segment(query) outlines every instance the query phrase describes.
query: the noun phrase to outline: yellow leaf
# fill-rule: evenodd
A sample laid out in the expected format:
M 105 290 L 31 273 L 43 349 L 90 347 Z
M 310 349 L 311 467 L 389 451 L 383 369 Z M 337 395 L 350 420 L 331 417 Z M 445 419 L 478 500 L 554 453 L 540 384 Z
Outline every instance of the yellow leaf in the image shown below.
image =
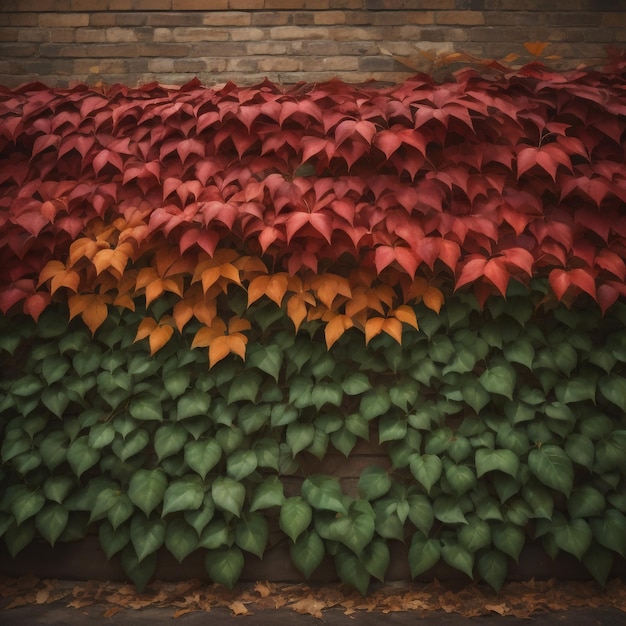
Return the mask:
M 157 326 L 149 336 L 150 354 L 153 355 L 167 343 L 172 336 L 174 331 L 173 327 L 166 323 Z
M 402 323 L 398 319 L 389 317 L 385 320 L 382 326 L 382 330 L 396 340 L 398 344 L 402 344 Z
M 345 331 L 353 326 L 353 322 L 351 318 L 346 315 L 336 314 L 327 324 L 325 328 L 325 336 L 327 347 L 329 350 L 335 342 L 343 335 Z
M 393 316 L 400 321 L 408 324 L 412 326 L 416 329 L 418 329 L 418 324 L 417 320 L 416 315 L 413 309 L 407 305 L 401 305 L 395 309 L 392 313 Z
M 444 297 L 442 292 L 438 289 L 429 285 L 423 296 L 423 301 L 426 306 L 435 312 L 439 313 L 444 301 Z
M 542 42 L 536 41 L 538 42 L 526 42 L 523 44 L 527 51 L 533 56 L 540 57 L 547 46 L 550 45 L 550 42 Z
M 383 326 L 386 320 L 382 317 L 375 317 L 367 320 L 365 324 L 365 331 L 366 345 L 371 341 L 371 339 L 382 332 Z

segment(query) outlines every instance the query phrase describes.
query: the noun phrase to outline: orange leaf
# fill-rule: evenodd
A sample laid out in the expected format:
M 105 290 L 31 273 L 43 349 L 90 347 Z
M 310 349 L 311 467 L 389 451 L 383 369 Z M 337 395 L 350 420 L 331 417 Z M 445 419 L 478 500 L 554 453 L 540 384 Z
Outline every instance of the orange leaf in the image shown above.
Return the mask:
M 228 339 L 226 335 L 216 337 L 212 340 L 209 346 L 209 359 L 210 367 L 213 367 L 218 362 L 227 356 L 231 352 Z
M 297 333 L 301 324 L 307 315 L 307 308 L 305 304 L 305 300 L 302 293 L 296 293 L 290 297 L 287 303 L 287 314 L 294 324 L 296 333 Z
M 416 329 L 418 329 L 418 324 L 415 312 L 412 308 L 406 305 L 401 305 L 391 312 L 392 315 L 401 322 L 407 323 L 412 326 Z
M 375 317 L 367 320 L 365 324 L 365 331 L 366 345 L 370 342 L 372 338 L 381 333 L 386 319 L 382 317 Z
M 328 350 L 343 334 L 345 331 L 353 326 L 353 322 L 351 318 L 345 315 L 338 314 L 328 322 L 325 328 L 325 337 Z
M 191 302 L 184 299 L 175 304 L 173 308 L 173 316 L 177 329 L 181 332 L 186 324 L 190 321 L 194 314 L 194 307 Z
M 266 289 L 270 281 L 270 276 L 264 275 L 259 276 L 251 281 L 248 287 L 248 307 L 253 303 L 262 297 L 266 293 Z
M 146 286 L 155 280 L 159 280 L 160 278 L 155 269 L 151 267 L 147 267 L 141 269 L 138 274 L 136 280 L 136 288 L 139 289 L 145 288 Z
M 84 322 L 92 332 L 93 335 L 97 329 L 105 320 L 108 314 L 108 309 L 107 304 L 111 302 L 112 298 L 108 295 L 92 294 L 86 294 L 84 295 L 75 295 L 70 297 L 68 301 L 70 312 L 70 319 L 80 314 Z
M 442 292 L 438 289 L 434 287 L 429 286 L 423 296 L 423 301 L 426 306 L 432 310 L 439 313 L 444 301 L 444 297 Z
M 89 238 L 82 238 L 73 242 L 70 247 L 69 259 L 70 265 L 75 265 L 81 258 L 85 257 L 91 260 L 99 250 L 106 246 L 105 244 L 97 242 Z
M 142 320 L 138 328 L 134 341 L 134 343 L 143 339 L 149 336 L 154 330 L 157 326 L 156 322 L 153 318 L 147 317 Z
M 169 292 L 174 293 L 180 297 L 184 296 L 183 295 L 183 277 L 179 275 L 180 276 L 171 277 L 163 280 L 162 282 L 164 290 Z
M 239 271 L 233 264 L 229 263 L 225 263 L 219 266 L 221 276 L 237 284 L 241 284 L 240 276 Z
M 288 275 L 285 273 L 279 273 L 271 276 L 265 292 L 267 296 L 279 306 L 281 306 L 282 301 L 287 290 L 288 282 Z
M 132 249 L 128 243 L 127 244 L 123 244 L 119 247 L 99 250 L 94 256 L 92 261 L 96 269 L 97 274 L 101 273 L 105 270 L 112 268 L 116 271 L 119 276 L 123 274 L 128 262 L 129 256 L 121 246 Z
M 251 330 L 251 324 L 248 320 L 236 317 L 234 317 L 229 320 L 228 330 L 229 328 L 229 333 L 236 333 L 245 330 Z
M 402 323 L 398 319 L 394 318 L 386 318 L 382 326 L 382 330 L 396 340 L 398 344 L 402 344 Z
M 161 296 L 164 292 L 164 287 L 163 282 L 159 277 L 146 286 L 145 292 L 146 306 L 149 306 L 151 302 Z
M 218 337 L 223 336 L 226 330 L 226 326 L 221 318 L 215 318 L 212 325 L 209 327 L 206 326 L 198 330 L 192 343 L 192 348 L 209 346 L 213 340 L 214 340 Z
M 537 42 L 526 42 L 523 44 L 527 51 L 534 56 L 539 57 L 542 55 L 543 51 L 551 42 Z
M 406 295 L 405 301 L 409 301 L 413 299 L 421 299 L 425 293 L 429 288 L 427 280 L 421 277 L 417 277 L 411 284 L 407 290 Z
M 49 261 L 40 273 L 39 286 L 44 282 L 51 278 L 50 293 L 53 294 L 61 287 L 66 287 L 77 293 L 80 283 L 80 276 L 74 269 L 66 269 L 64 264 L 59 261 Z
M 247 338 L 240 333 L 233 333 L 233 334 L 226 336 L 227 340 L 227 344 L 230 352 L 236 354 L 242 358 L 242 360 L 245 360 Z
M 153 355 L 167 343 L 172 336 L 174 331 L 173 327 L 166 323 L 157 326 L 149 336 L 150 354 Z
M 323 274 L 315 277 L 312 283 L 312 288 L 316 291 L 318 299 L 330 309 L 333 308 L 332 304 L 336 296 L 340 294 L 346 297 L 351 297 L 351 290 L 347 279 L 341 276 L 332 274 Z
M 219 279 L 221 275 L 220 267 L 215 266 L 206 269 L 202 273 L 201 278 L 202 282 L 203 290 L 206 293 L 210 287 L 216 283 Z

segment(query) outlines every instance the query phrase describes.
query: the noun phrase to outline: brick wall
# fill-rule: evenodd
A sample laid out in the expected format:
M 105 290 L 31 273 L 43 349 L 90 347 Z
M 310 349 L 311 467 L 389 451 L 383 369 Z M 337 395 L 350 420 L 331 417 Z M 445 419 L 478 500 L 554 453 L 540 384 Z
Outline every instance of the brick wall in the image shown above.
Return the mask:
M 356 83 L 372 79 L 395 82 L 419 70 L 429 72 L 450 70 L 437 68 L 445 54 L 460 52 L 484 58 L 502 59 L 513 53 L 520 56 L 513 65 L 533 60 L 523 42 L 551 42 L 544 52 L 550 65 L 559 69 L 573 68 L 581 63 L 596 64 L 605 58 L 607 45 L 626 47 L 626 0 L 0 0 L 0 84 L 11 86 L 36 79 L 60 87 L 75 81 L 139 84 L 155 80 L 177 85 L 197 76 L 206 84 L 234 81 L 242 85 L 260 82 L 264 77 L 283 83 L 322 81 L 335 76 Z

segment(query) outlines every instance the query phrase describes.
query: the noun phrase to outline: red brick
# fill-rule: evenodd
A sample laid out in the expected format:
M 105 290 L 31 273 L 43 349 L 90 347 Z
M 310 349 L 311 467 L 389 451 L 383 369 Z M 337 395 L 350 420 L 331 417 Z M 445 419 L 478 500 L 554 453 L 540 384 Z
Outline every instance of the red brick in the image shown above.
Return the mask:
M 482 25 L 486 22 L 483 13 L 478 11 L 437 11 L 434 13 L 436 23 L 443 25 Z
M 44 27 L 84 27 L 89 25 L 89 13 L 40 13 L 38 17 L 38 25 Z

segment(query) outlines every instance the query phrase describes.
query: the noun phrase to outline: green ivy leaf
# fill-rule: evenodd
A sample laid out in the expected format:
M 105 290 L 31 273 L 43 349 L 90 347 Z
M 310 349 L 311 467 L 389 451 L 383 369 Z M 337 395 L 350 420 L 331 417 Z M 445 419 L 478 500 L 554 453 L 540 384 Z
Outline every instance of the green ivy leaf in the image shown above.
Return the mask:
M 318 412 L 324 405 L 328 404 L 337 407 L 341 406 L 343 395 L 343 391 L 340 385 L 332 382 L 318 382 L 313 388 L 311 392 L 311 399 Z
M 359 409 L 359 413 L 364 419 L 368 421 L 374 418 L 385 414 L 391 408 L 391 400 L 389 394 L 385 388 L 381 387 L 377 387 L 369 390 L 361 398 Z
M 379 443 L 383 443 L 389 441 L 394 441 L 403 440 L 407 434 L 407 420 L 399 417 L 393 414 L 388 414 L 379 418 Z
M 359 372 L 351 374 L 342 382 L 342 388 L 345 394 L 351 396 L 360 395 L 370 390 L 371 386 L 368 377 L 364 374 Z
M 88 437 L 89 446 L 95 449 L 101 449 L 111 444 L 115 437 L 116 433 L 115 429 L 109 421 L 105 423 L 98 423 L 91 428 Z
M 426 489 L 427 493 L 430 493 L 432 486 L 440 479 L 442 472 L 442 464 L 441 460 L 438 456 L 431 454 L 422 454 L 416 453 L 412 455 L 410 462 L 410 470 L 415 479 Z
M 237 450 L 227 458 L 226 469 L 228 476 L 236 481 L 239 481 L 245 478 L 254 472 L 257 468 L 258 463 L 256 453 L 252 450 Z
M 41 395 L 41 401 L 55 416 L 62 418 L 65 411 L 70 401 L 66 390 L 62 387 L 51 387 L 44 389 Z
M 566 439 L 564 448 L 567 455 L 571 461 L 588 469 L 591 469 L 594 461 L 595 451 L 593 442 L 587 436 L 576 433 L 572 433 Z
M 150 554 L 144 558 L 140 559 L 130 543 L 122 550 L 121 559 L 122 566 L 127 576 L 131 579 L 139 593 L 143 592 L 147 584 L 156 570 L 157 558 L 156 553 Z
M 161 470 L 157 469 L 153 470 L 139 469 L 133 474 L 129 484 L 128 495 L 132 502 L 136 506 L 147 516 L 163 501 L 163 497 L 168 484 L 168 480 L 166 474 Z
M 535 350 L 532 344 L 527 338 L 519 337 L 514 341 L 504 346 L 503 350 L 503 354 L 507 361 L 511 362 L 520 363 L 532 371 L 535 355 Z
M 422 531 L 418 531 L 413 534 L 408 553 L 409 564 L 412 578 L 415 578 L 421 574 L 427 572 L 437 564 L 440 559 L 441 553 L 441 546 L 439 540 L 428 538 Z
M 270 345 L 265 347 L 259 345 L 258 349 L 248 351 L 246 361 L 248 366 L 257 368 L 274 378 L 278 382 L 279 375 L 283 360 L 283 352 L 278 345 Z
M 235 542 L 240 548 L 257 556 L 262 559 L 268 539 L 269 533 L 268 524 L 264 516 L 260 513 L 250 512 L 241 516 L 237 521 L 235 528 Z
M 160 398 L 150 394 L 135 396 L 130 400 L 129 411 L 132 417 L 138 420 L 145 421 L 163 421 L 162 404 Z
M 108 559 L 122 550 L 130 541 L 130 530 L 129 525 L 124 525 L 115 529 L 112 526 L 106 519 L 99 526 L 99 541 Z
M 445 468 L 445 478 L 448 484 L 445 490 L 449 491 L 448 486 L 455 495 L 459 496 L 475 487 L 477 480 L 476 475 L 472 469 L 466 465 L 457 465 L 452 463 L 448 463 Z
M 4 536 L 4 541 L 10 554 L 14 558 L 29 544 L 32 542 L 35 537 L 36 531 L 35 523 L 32 519 L 24 523 L 11 526 L 6 532 Z
M 590 485 L 582 485 L 573 490 L 567 501 L 567 508 L 571 518 L 585 518 L 601 516 L 606 507 L 606 501 L 604 495 L 594 487 Z
M 588 400 L 595 403 L 596 391 L 596 382 L 592 377 L 586 376 L 584 377 L 572 378 L 557 384 L 555 387 L 556 396 L 559 402 L 566 404 Z
M 336 570 L 341 580 L 345 583 L 353 587 L 363 595 L 366 595 L 370 579 L 370 574 L 361 562 L 359 558 L 347 548 L 340 548 L 335 556 L 335 564 Z
M 36 514 L 35 521 L 36 527 L 42 537 L 48 541 L 53 546 L 64 530 L 67 524 L 69 516 L 68 510 L 62 504 L 52 504 L 44 507 Z
M 285 498 L 283 490 L 283 484 L 277 476 L 270 476 L 257 486 L 251 499 L 250 508 L 251 512 L 276 506 L 281 506 L 285 503 Z
M 131 432 L 125 439 L 115 439 L 112 445 L 112 450 L 119 459 L 124 462 L 139 452 L 145 449 L 150 440 L 150 436 L 147 430 L 142 428 L 138 428 Z
M 5 433 L 0 452 L 4 464 L 22 453 L 31 451 L 32 445 L 31 439 L 22 429 L 14 428 Z
M 525 500 L 533 511 L 535 518 L 541 518 L 551 520 L 554 507 L 554 500 L 549 490 L 539 483 L 533 480 L 526 483 L 522 489 L 522 495 Z
M 309 526 L 312 520 L 312 509 L 308 502 L 299 496 L 294 496 L 286 499 L 281 508 L 279 519 L 279 526 L 294 543 L 298 538 Z
M 608 509 L 602 518 L 594 518 L 589 521 L 596 541 L 603 546 L 619 554 L 623 557 L 626 557 L 626 515 L 615 509 Z
M 467 519 L 468 523 L 457 530 L 458 541 L 461 546 L 471 553 L 475 553 L 479 550 L 487 547 L 491 545 L 491 532 L 489 524 L 479 518 L 475 515 L 470 515 Z
M 232 478 L 224 476 L 219 476 L 213 482 L 211 491 L 213 499 L 217 508 L 229 512 L 238 517 L 240 516 L 245 498 L 245 489 L 243 485 Z
M 214 439 L 210 439 L 204 440 L 199 440 L 186 443 L 184 447 L 184 459 L 186 464 L 204 480 L 209 472 L 217 465 L 222 455 L 222 450 L 218 442 Z
M 188 370 L 182 369 L 163 375 L 163 386 L 172 399 L 177 399 L 189 388 L 191 381 L 191 376 Z
M 270 421 L 271 406 L 268 404 L 258 406 L 253 404 L 243 405 L 239 411 L 237 419 L 242 432 L 247 435 L 251 434 L 258 431 Z
M 70 367 L 70 363 L 68 359 L 60 355 L 54 354 L 44 358 L 41 364 L 42 368 L 42 374 L 48 386 L 64 378 Z
M 292 452 L 292 456 L 294 457 L 301 451 L 307 448 L 313 441 L 315 434 L 315 428 L 313 424 L 297 422 L 293 422 L 288 425 L 286 431 L 286 442 Z
M 77 439 L 71 443 L 67 451 L 67 460 L 73 472 L 78 478 L 86 471 L 95 465 L 99 460 L 101 456 L 100 451 L 90 447 L 88 437 L 85 435 Z
M 210 578 L 216 583 L 221 584 L 232 590 L 240 575 L 244 565 L 244 557 L 240 548 L 236 546 L 231 547 L 224 547 L 209 551 L 205 559 L 205 565 Z
M 474 554 L 463 547 L 456 541 L 448 541 L 442 543 L 441 551 L 441 555 L 444 561 L 450 566 L 466 574 L 471 579 L 473 578 L 474 558 Z
M 507 522 L 492 525 L 492 537 L 493 545 L 503 553 L 509 556 L 517 562 L 520 554 L 525 542 L 525 534 L 523 528 L 514 524 Z
M 490 394 L 481 383 L 480 381 L 473 376 L 464 376 L 460 388 L 462 399 L 468 405 L 478 414 L 482 409 L 488 405 L 491 400 Z
M 205 526 L 200 536 L 199 546 L 206 549 L 213 550 L 225 546 L 230 547 L 234 541 L 234 533 L 227 523 L 224 519 L 214 519 Z
M 167 523 L 164 543 L 168 550 L 176 559 L 180 563 L 190 554 L 198 548 L 199 538 L 195 529 L 182 518 L 175 518 Z
M 130 538 L 136 554 L 139 563 L 144 559 L 158 550 L 163 545 L 165 537 L 166 525 L 164 521 L 159 518 L 147 518 L 143 515 L 137 514 L 131 519 L 130 526 Z
M 205 493 L 200 481 L 197 476 L 186 476 L 170 483 L 164 492 L 163 503 L 162 516 L 179 511 L 196 510 L 200 508 L 203 502 Z
M 516 382 L 516 373 L 514 368 L 506 362 L 501 363 L 491 366 L 482 373 L 479 380 L 484 389 L 491 394 L 496 394 L 503 395 L 512 401 Z
M 374 500 L 386 494 L 391 487 L 392 483 L 387 471 L 381 467 L 371 466 L 363 470 L 358 481 L 358 492 L 361 498 L 370 501 Z
M 211 402 L 211 396 L 198 390 L 193 389 L 186 392 L 178 398 L 176 412 L 176 419 L 180 421 L 189 418 L 199 416 L 207 417 Z
M 47 499 L 57 503 L 62 504 L 76 483 L 73 477 L 68 475 L 50 475 L 46 480 L 43 486 L 43 494 Z
M 408 516 L 410 520 L 416 527 L 419 530 L 426 534 L 431 530 L 434 520 L 434 515 L 431 500 L 422 494 L 409 496 L 407 500 L 409 505 Z
M 528 466 L 532 474 L 536 476 L 540 482 L 547 486 L 557 490 L 569 497 L 572 488 L 574 477 L 574 472 L 572 464 L 565 452 L 559 446 L 547 444 L 540 448 L 532 450 L 529 454 L 528 459 Z
M 477 571 L 480 577 L 492 587 L 498 593 L 506 578 L 508 567 L 506 556 L 501 552 L 497 550 L 487 550 L 478 555 L 476 561 Z
M 159 461 L 175 454 L 182 450 L 188 438 L 188 432 L 184 427 L 179 424 L 173 423 L 168 423 L 159 426 L 154 435 L 154 448 Z
M 271 409 L 271 415 L 270 419 L 272 427 L 284 426 L 293 422 L 299 418 L 299 412 L 294 407 L 288 404 L 276 404 Z
M 352 550 L 355 554 L 360 555 L 365 546 L 373 539 L 375 528 L 374 512 L 368 504 L 369 510 L 363 511 L 362 507 L 356 508 L 356 503 L 350 509 L 347 515 L 338 515 L 333 518 L 328 527 L 328 538 L 342 543 Z M 316 529 L 321 536 L 325 537 L 316 524 Z
M 582 561 L 584 565 L 598 583 L 604 588 L 613 567 L 614 555 L 612 551 L 594 541 L 583 557 Z
M 307 580 L 321 563 L 325 553 L 324 544 L 322 540 L 314 530 L 310 530 L 300 535 L 290 547 L 291 558 L 293 563 L 304 576 Z
M 455 524 L 459 523 L 466 524 L 468 523 L 456 497 L 448 495 L 441 495 L 434 499 L 433 508 L 433 512 L 435 517 L 442 522 L 446 524 Z
M 246 400 L 250 402 L 255 402 L 260 385 L 262 381 L 262 377 L 257 372 L 251 371 L 246 371 L 234 378 L 230 385 L 227 397 L 227 403 L 232 404 L 239 401 Z
M 253 448 L 257 458 L 257 467 L 270 468 L 278 472 L 279 456 L 279 445 L 277 441 L 269 437 L 265 437 L 255 442 Z
M 382 539 L 373 539 L 363 550 L 361 557 L 361 562 L 369 574 L 382 582 L 385 580 L 385 575 L 389 565 L 390 559 L 390 552 L 386 542 Z
M 343 502 L 343 494 L 339 482 L 332 478 L 321 475 L 313 475 L 304 480 L 301 489 L 302 495 L 309 504 L 317 509 L 334 511 L 338 513 L 347 514 L 348 512 Z
M 580 560 L 587 551 L 591 544 L 593 537 L 593 533 L 591 528 L 587 522 L 581 519 L 572 519 L 569 523 L 562 525 L 557 525 L 554 529 L 553 533 L 556 544 L 559 548 L 575 556 Z
M 476 451 L 475 460 L 477 475 L 479 478 L 486 473 L 497 470 L 501 471 L 516 478 L 519 467 L 519 458 L 513 451 L 506 449 L 495 449 L 481 448 Z

